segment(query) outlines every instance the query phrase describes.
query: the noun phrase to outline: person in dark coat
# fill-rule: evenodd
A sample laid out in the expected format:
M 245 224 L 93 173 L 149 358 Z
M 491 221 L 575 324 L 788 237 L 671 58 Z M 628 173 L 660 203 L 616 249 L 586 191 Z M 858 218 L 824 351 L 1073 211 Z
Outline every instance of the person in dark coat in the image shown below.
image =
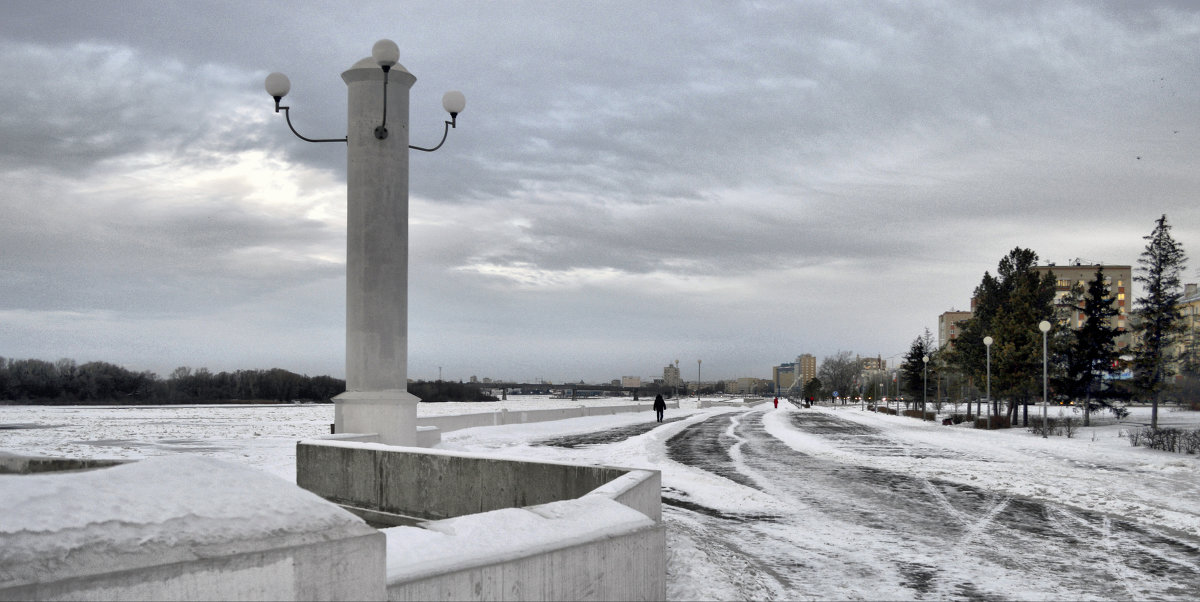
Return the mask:
M 661 394 L 657 394 L 653 404 L 653 408 L 656 412 L 658 422 L 663 422 L 663 415 L 666 408 L 666 404 L 663 397 Z

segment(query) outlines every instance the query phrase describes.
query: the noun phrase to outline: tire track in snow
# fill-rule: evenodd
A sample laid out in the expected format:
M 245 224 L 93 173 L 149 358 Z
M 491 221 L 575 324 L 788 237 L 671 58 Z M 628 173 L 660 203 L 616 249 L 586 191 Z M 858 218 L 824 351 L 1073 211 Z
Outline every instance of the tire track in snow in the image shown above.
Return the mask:
M 714 532 L 728 551 L 741 550 L 755 564 L 768 567 L 784 558 L 830 558 L 831 564 L 817 563 L 801 575 L 781 574 L 787 597 L 831 597 L 997 599 L 1020 597 L 1185 598 L 1200 587 L 1196 542 L 1124 521 L 1109 522 L 1102 551 L 1096 551 L 1096 528 L 1104 529 L 1102 514 L 1080 511 L 1077 516 L 1092 527 L 1064 526 L 1062 505 L 967 486 L 797 453 L 764 431 L 760 409 L 735 417 L 721 417 L 698 423 L 668 442 L 668 455 L 673 459 L 758 488 L 797 509 L 797 513 L 772 519 L 777 525 L 757 523 L 747 515 L 742 526 Z M 839 448 L 874 455 L 884 453 L 964 459 L 928 445 L 913 449 L 888 439 L 885 432 L 826 415 L 808 413 L 792 416 L 792 427 L 827 439 Z M 829 589 L 829 585 L 849 573 L 869 575 L 852 595 L 844 589 Z M 1081 567 L 1063 561 L 1082 556 Z M 845 539 L 861 542 L 857 549 Z M 843 541 L 819 541 L 823 536 Z

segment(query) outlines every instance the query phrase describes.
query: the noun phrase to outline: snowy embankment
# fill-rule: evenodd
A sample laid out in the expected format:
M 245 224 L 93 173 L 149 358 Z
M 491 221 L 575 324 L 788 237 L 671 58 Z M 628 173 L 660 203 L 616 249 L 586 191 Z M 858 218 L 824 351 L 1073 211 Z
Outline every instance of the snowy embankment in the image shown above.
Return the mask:
M 807 597 L 855 598 L 914 597 L 903 576 L 883 579 L 882 568 L 898 544 L 885 531 L 860 524 L 863 517 L 841 511 L 847 500 L 803 485 L 803 472 L 761 474 L 762 454 L 818 456 L 826 466 L 860 466 L 898 475 L 968 485 L 980 490 L 1049 501 L 1200 535 L 1200 457 L 1132 448 L 1122 433 L 1148 423 L 1148 409 L 1136 408 L 1128 420 L 1079 430 L 1075 438 L 1036 436 L 1023 429 L 984 431 L 862 411 L 854 406 L 797 409 L 783 401 L 777 411 L 766 401 L 747 414 L 745 406 L 702 408 L 685 399 L 680 410 L 668 410 L 665 424 L 655 423 L 652 412 L 587 417 L 559 421 L 474 428 L 446 433 L 438 448 L 513 458 L 660 469 L 668 541 L 668 599 L 733 599 Z M 0 428 L 0 451 L 20 454 L 96 458 L 136 458 L 184 453 L 235 461 L 294 481 L 295 441 L 326 433 L 333 414 L 331 406 L 232 407 L 156 408 L 0 407 L 0 425 L 20 428 Z M 420 415 L 596 405 L 608 400 L 563 400 L 513 397 L 509 401 L 478 404 L 420 404 Z M 670 450 L 675 436 L 700 437 L 694 448 L 716 458 L 706 470 L 675 461 Z M 828 414 L 863 426 L 834 433 L 796 427 L 806 413 Z M 790 584 L 768 560 L 793 554 L 798 559 L 839 557 L 839 562 L 803 565 Z M 800 505 L 777 489 L 779 474 L 795 475 L 806 501 Z M 1200 425 L 1200 413 L 1162 411 L 1159 420 L 1172 426 Z M 742 439 L 738 425 L 761 421 L 762 436 L 752 442 Z M 1010 583 L 992 588 L 1013 597 L 1026 590 Z M 730 426 L 722 433 L 698 427 L 727 421 Z M 1011 578 L 1007 571 L 993 566 L 1001 585 Z M 974 560 L 957 572 L 974 575 Z M 1046 597 L 1066 597 L 1066 587 Z M 931 506 L 927 514 L 936 518 L 940 511 Z M 946 517 L 955 516 L 956 508 L 945 508 Z M 616 398 L 609 403 L 626 404 L 631 400 Z
M 1131 446 L 1125 433 L 1149 423 L 1149 408 L 1132 408 L 1130 417 L 1122 421 L 1078 430 L 1074 438 L 1059 436 L 1043 438 L 1021 428 L 987 431 L 960 425 L 954 427 L 845 407 L 813 409 L 886 431 L 890 437 L 911 444 L 908 455 L 873 455 L 837 446 L 835 441 L 790 429 L 782 415 L 768 413 L 764 420 L 767 431 L 798 451 L 835 458 L 839 461 L 976 486 L 980 488 L 1051 501 L 1085 509 L 1114 514 L 1200 536 L 1200 457 L 1156 451 Z M 1160 421 L 1175 426 L 1200 428 L 1200 412 L 1160 411 Z
M 328 434 L 334 418 L 333 404 L 275 405 L 93 406 L 0 406 L 0 450 L 11 454 L 89 459 L 135 459 L 184 453 L 212 457 L 252 466 L 288 480 L 295 481 L 295 441 Z M 574 400 L 540 396 L 509 395 L 509 399 L 497 402 L 419 403 L 418 417 L 428 417 L 507 410 L 514 411 L 632 404 L 630 397 L 595 398 Z M 597 420 L 595 428 L 653 420 L 653 412 L 578 419 L 584 431 L 588 420 Z M 536 424 L 525 425 L 537 432 L 553 432 L 557 421 L 538 429 Z M 683 399 L 682 406 L 695 408 L 695 400 Z

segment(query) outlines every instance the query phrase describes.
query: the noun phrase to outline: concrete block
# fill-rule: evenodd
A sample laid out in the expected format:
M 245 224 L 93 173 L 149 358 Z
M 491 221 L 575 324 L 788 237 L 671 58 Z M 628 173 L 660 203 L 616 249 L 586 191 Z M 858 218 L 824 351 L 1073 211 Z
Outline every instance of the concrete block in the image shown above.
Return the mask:
M 6 511 L 0 515 L 0 600 L 51 599 L 183 599 L 382 599 L 385 594 L 385 537 L 352 515 L 282 479 L 242 466 L 194 456 L 168 456 L 85 472 L 58 474 L 0 476 L 0 497 Z

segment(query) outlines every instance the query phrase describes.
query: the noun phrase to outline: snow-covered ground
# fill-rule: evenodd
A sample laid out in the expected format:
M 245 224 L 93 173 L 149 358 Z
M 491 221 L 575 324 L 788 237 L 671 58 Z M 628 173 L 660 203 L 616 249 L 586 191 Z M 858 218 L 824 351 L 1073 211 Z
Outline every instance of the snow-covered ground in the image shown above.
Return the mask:
M 1125 432 L 1149 422 L 1149 409 L 1137 407 L 1126 421 L 1106 420 L 1071 437 L 1040 438 L 1023 429 L 983 431 L 861 411 L 856 405 L 799 409 L 788 403 L 702 409 L 687 399 L 660 426 L 649 412 L 445 432 L 440 447 L 510 457 L 661 469 L 668 530 L 668 592 L 671 599 L 900 598 L 1146 598 L 1189 599 L 1200 579 L 1200 458 L 1130 447 Z M 328 432 L 332 406 L 123 408 L 0 407 L 0 452 L 89 458 L 132 458 L 189 452 L 239 462 L 294 480 L 294 441 Z M 513 396 L 507 401 L 477 404 L 420 404 L 421 415 L 630 402 L 626 399 L 572 401 Z M 1200 428 L 1200 413 L 1162 410 L 1160 423 Z M 1014 516 L 1022 508 L 1021 520 L 1055 524 L 1006 530 L 1004 516 Z M 1061 566 L 1046 568 L 1039 558 L 1062 558 Z M 1146 539 L 1169 541 L 1166 548 L 1142 545 Z M 1076 556 L 1095 560 L 1084 568 L 1071 560 Z M 1138 564 L 1161 565 L 1166 576 Z

